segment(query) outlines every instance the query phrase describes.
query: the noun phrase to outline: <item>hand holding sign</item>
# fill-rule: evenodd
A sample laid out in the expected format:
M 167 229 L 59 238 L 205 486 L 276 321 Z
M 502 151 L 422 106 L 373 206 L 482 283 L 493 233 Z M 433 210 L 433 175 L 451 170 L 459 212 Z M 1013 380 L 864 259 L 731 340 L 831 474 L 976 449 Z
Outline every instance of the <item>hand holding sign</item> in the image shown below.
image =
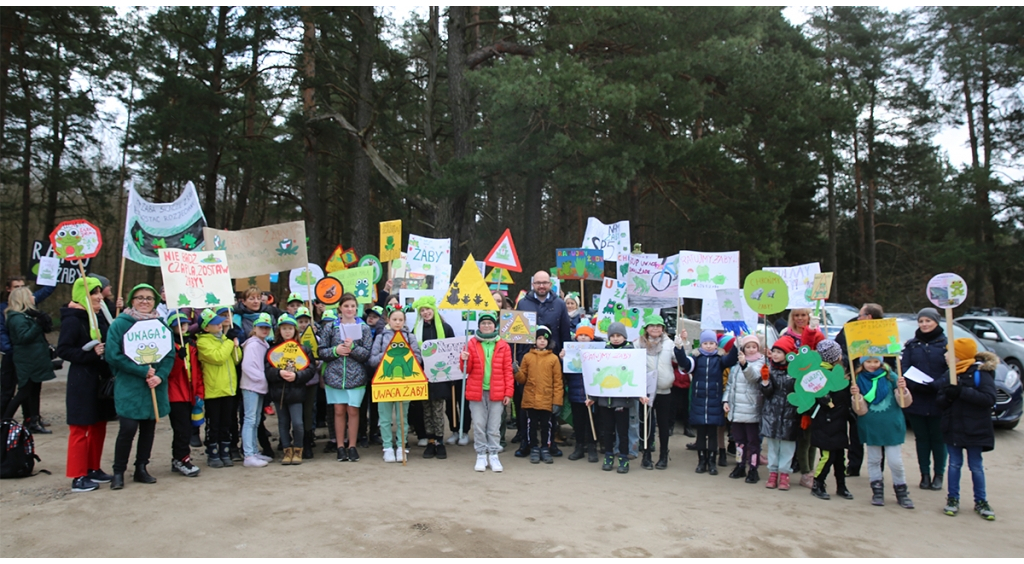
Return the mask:
M 928 282 L 926 292 L 928 299 L 937 307 L 944 308 L 947 327 L 947 334 L 949 341 L 948 350 L 952 351 L 953 337 L 953 322 L 952 309 L 962 304 L 966 299 L 968 290 L 966 282 L 959 275 L 952 273 L 943 273 L 935 276 Z M 951 355 L 948 364 L 951 384 L 956 385 L 957 381 L 955 365 L 955 356 Z

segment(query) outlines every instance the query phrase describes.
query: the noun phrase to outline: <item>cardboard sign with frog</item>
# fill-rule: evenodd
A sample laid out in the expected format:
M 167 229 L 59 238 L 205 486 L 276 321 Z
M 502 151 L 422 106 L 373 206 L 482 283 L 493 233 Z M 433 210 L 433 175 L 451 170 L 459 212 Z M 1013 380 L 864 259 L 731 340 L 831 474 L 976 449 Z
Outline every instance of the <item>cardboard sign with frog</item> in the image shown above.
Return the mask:
M 396 332 L 389 343 L 372 379 L 372 402 L 389 402 L 423 400 L 428 399 L 427 386 L 427 379 L 411 348 L 401 332 Z
M 835 366 L 829 369 L 822 365 L 821 355 L 807 346 L 801 346 L 797 353 L 789 353 L 786 358 L 789 363 L 787 371 L 789 375 L 795 379 L 794 392 L 787 394 L 787 399 L 790 404 L 796 406 L 799 413 L 805 413 L 814 407 L 817 398 L 825 397 L 828 393 L 846 389 L 849 385 L 842 366 Z

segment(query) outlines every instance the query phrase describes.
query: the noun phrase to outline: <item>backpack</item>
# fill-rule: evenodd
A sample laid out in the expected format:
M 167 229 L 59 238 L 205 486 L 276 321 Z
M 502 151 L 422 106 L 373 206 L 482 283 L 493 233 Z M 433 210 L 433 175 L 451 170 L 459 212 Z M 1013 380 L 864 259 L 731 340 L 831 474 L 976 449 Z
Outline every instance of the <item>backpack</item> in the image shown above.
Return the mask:
M 0 478 L 4 479 L 11 478 L 19 478 L 32 476 L 35 463 L 41 459 L 34 453 L 34 441 L 32 435 L 23 425 L 12 419 L 2 421 L 0 428 L 0 435 L 3 439 L 3 443 L 0 447 Z

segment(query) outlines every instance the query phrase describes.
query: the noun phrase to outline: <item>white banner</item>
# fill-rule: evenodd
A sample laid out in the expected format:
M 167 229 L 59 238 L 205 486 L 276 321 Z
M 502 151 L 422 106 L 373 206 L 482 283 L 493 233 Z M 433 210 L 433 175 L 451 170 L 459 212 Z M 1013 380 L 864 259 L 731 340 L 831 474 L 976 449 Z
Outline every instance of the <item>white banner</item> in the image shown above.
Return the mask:
M 234 288 L 229 270 L 225 253 L 221 251 L 208 251 L 190 252 L 177 249 L 162 249 L 160 253 L 160 265 L 168 308 L 175 309 L 183 307 L 204 308 L 223 306 L 230 307 L 234 305 Z
M 451 268 L 451 239 L 432 239 L 410 234 L 407 248 L 406 259 L 409 271 L 423 274 L 436 275 L 445 271 L 441 266 L 447 266 L 447 272 L 450 276 Z
M 289 287 L 291 292 L 299 294 L 303 301 L 312 301 L 315 297 L 314 290 L 318 281 L 324 277 L 324 271 L 320 266 L 313 263 L 308 263 L 306 268 L 297 268 L 290 271 L 289 276 Z
M 680 251 L 678 262 L 678 296 L 684 298 L 715 299 L 717 289 L 740 288 L 742 283 L 739 274 L 740 270 L 739 265 L 740 255 L 739 251 L 719 252 Z
M 581 248 L 603 250 L 605 261 L 618 261 L 622 267 L 628 262 L 628 256 L 630 252 L 630 228 L 629 221 L 625 220 L 607 225 L 596 218 L 590 216 Z
M 168 203 L 152 203 L 141 197 L 134 188 L 133 182 L 129 185 L 127 211 L 122 253 L 123 257 L 147 266 L 158 267 L 160 263 L 158 253 L 161 248 L 176 248 L 189 251 L 201 248 L 204 242 L 203 228 L 207 225 L 193 182 L 188 181 L 181 195 L 175 201 Z
M 791 267 L 764 267 L 763 270 L 777 274 L 785 280 L 789 293 L 788 309 L 801 308 L 814 308 L 811 298 L 814 276 L 820 272 L 820 263 L 814 262 Z
M 626 277 L 629 306 L 637 307 L 660 308 L 674 307 L 678 306 L 678 254 L 664 259 L 652 254 L 629 254 L 629 272 Z
M 460 354 L 466 348 L 468 337 L 464 336 L 443 339 L 426 341 L 420 344 L 421 352 L 424 361 L 423 366 L 427 379 L 431 382 L 440 382 L 466 379 L 466 375 L 460 371 Z
M 579 351 L 582 362 L 584 387 L 588 395 L 602 397 L 641 397 L 647 395 L 646 351 L 641 349 L 594 349 Z
M 602 349 L 606 347 L 607 343 L 603 342 L 578 342 L 572 341 L 563 343 L 563 348 L 565 354 L 562 360 L 563 368 L 563 373 L 582 373 L 582 361 L 580 354 L 580 350 Z

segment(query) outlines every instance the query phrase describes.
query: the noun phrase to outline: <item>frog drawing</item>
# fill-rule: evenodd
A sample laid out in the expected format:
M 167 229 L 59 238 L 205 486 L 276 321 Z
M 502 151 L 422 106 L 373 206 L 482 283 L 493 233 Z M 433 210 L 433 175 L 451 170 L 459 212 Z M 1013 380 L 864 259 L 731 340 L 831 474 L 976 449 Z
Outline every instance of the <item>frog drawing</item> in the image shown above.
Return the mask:
M 830 368 L 823 364 L 821 357 L 818 353 L 807 346 L 801 346 L 797 353 L 789 353 L 786 358 L 789 363 L 787 371 L 789 375 L 795 379 L 794 391 L 788 394 L 787 399 L 791 405 L 796 406 L 799 413 L 805 413 L 813 408 L 817 399 L 825 396 L 829 393 L 847 388 L 849 383 L 841 366 L 837 366 Z
M 135 361 L 139 364 L 155 364 L 160 360 L 158 347 L 153 343 L 142 343 L 138 345 L 136 352 Z

